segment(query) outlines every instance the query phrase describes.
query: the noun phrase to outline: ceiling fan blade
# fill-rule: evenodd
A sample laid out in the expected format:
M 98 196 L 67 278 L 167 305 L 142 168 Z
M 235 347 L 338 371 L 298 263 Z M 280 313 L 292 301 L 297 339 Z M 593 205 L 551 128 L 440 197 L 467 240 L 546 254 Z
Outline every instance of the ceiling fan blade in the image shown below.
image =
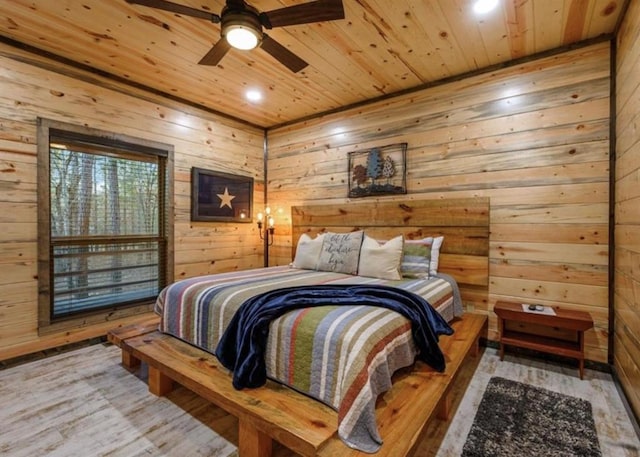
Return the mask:
M 342 0 L 318 0 L 315 1 L 282 8 L 266 12 L 260 14 L 260 20 L 263 26 L 269 29 L 274 27 L 278 27 L 309 23 L 344 19 L 345 15 Z
M 216 14 L 178 4 L 164 0 L 125 0 L 131 4 L 137 4 L 163 10 L 188 16 L 209 20 L 214 23 L 220 23 L 220 17 Z
M 263 39 L 260 47 L 293 72 L 296 73 L 305 68 L 309 64 L 303 60 L 266 34 L 263 34 Z
M 203 65 L 217 65 L 229 50 L 231 48 L 226 39 L 223 38 L 218 41 L 198 63 L 198 64 Z

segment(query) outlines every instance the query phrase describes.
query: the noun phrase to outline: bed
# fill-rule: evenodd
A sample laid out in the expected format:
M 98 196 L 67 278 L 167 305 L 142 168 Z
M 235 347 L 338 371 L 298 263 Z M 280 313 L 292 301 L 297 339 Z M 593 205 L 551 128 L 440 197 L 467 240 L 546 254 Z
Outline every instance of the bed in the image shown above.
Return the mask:
M 169 286 L 159 296 L 155 311 L 161 316 L 160 331 L 214 355 L 228 327 L 242 305 L 254 297 L 285 288 L 295 291 L 301 287 L 336 286 L 340 288 L 368 286 L 407 291 L 422 296 L 446 317 L 443 321 L 455 323 L 463 314 L 463 299 L 477 300 L 486 284 L 488 225 L 488 202 L 484 199 L 461 200 L 384 203 L 351 204 L 343 208 L 332 206 L 296 207 L 292 209 L 294 240 L 317 242 L 320 238 L 306 235 L 320 233 L 338 237 L 351 236 L 363 231 L 360 236 L 375 240 L 394 240 L 399 234 L 407 240 L 421 240 L 445 237 L 440 256 L 441 268 L 426 276 L 391 278 L 356 275 L 352 265 L 333 272 L 333 264 L 323 270 L 300 267 L 299 256 L 302 247 L 294 245 L 294 265 L 186 279 Z M 379 395 L 392 388 L 392 376 L 398 369 L 413 365 L 416 357 L 426 351 L 416 349 L 409 320 L 394 311 L 373 306 L 330 306 L 323 302 L 319 307 L 289 310 L 279 316 L 270 324 L 265 351 L 265 364 L 267 377 L 314 398 L 336 410 L 338 414 L 337 433 L 343 444 L 360 451 L 377 452 L 383 439 L 378 431 Z M 350 328 L 351 340 L 335 336 L 343 328 Z M 445 372 L 444 366 L 431 364 L 430 371 Z M 367 224 L 352 224 L 354 215 Z M 143 355 L 131 349 L 131 353 L 145 360 Z M 379 242 L 378 247 L 386 246 L 389 242 Z M 477 342 L 478 334 L 468 337 Z M 447 332 L 440 330 L 435 339 Z M 367 330 L 372 324 L 376 332 Z M 257 455 L 268 454 L 260 450 Z
M 411 323 L 396 312 L 375 306 L 327 306 L 336 299 L 331 296 L 324 298 L 325 306 L 288 311 L 271 322 L 265 353 L 267 377 L 326 403 L 339 413 L 339 436 L 351 447 L 367 452 L 377 452 L 381 442 L 375 422 L 375 402 L 377 395 L 390 387 L 392 374 L 400 368 L 413 364 L 417 353 L 411 334 Z M 301 269 L 284 266 L 192 278 L 176 282 L 162 291 L 156 305 L 156 311 L 161 317 L 160 330 L 214 354 L 225 330 L 242 304 L 258 294 L 283 288 L 297 289 L 318 285 L 348 286 L 357 285 L 370 289 L 371 285 L 390 285 L 420 295 L 451 319 L 462 314 L 462 305 L 455 282 L 448 276 L 393 281 L 349 274 Z M 225 352 L 221 351 L 217 358 L 223 359 Z M 231 349 L 237 343 L 230 341 Z

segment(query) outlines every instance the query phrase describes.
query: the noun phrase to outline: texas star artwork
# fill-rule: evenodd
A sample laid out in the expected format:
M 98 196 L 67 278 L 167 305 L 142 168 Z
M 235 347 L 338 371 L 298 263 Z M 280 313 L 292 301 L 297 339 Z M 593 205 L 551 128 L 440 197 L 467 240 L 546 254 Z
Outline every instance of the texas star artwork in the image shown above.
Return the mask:
M 235 198 L 235 195 L 230 195 L 227 187 L 226 186 L 223 194 L 217 194 L 217 195 L 220 199 L 220 208 L 227 206 L 231 209 L 233 209 L 231 202 L 231 200 Z
M 234 175 L 208 170 L 192 168 L 192 221 L 228 221 L 251 222 L 251 211 L 253 178 Z

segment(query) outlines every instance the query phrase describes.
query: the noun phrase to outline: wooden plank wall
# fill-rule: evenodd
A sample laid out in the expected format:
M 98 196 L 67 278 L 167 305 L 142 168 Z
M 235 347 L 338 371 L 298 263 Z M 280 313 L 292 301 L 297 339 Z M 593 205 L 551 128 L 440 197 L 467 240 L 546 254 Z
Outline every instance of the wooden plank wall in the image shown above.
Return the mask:
M 615 370 L 637 417 L 640 416 L 640 127 L 640 0 L 632 0 L 617 38 L 616 73 L 616 156 L 615 179 L 615 268 L 614 297 L 615 323 L 613 349 Z
M 606 363 L 608 346 L 608 276 L 610 43 L 601 43 L 471 77 L 268 131 L 268 199 L 280 214 L 275 244 L 271 249 L 271 264 L 290 262 L 290 206 L 347 202 L 348 152 L 407 141 L 407 195 L 383 197 L 379 200 L 435 199 L 483 196 L 491 199 L 489 300 L 475 309 L 490 316 L 490 338 L 496 339 L 497 323 L 491 307 L 499 299 L 555 304 L 592 313 L 596 328 L 586 334 L 587 359 Z
M 37 116 L 74 123 L 175 145 L 175 274 L 178 278 L 229 270 L 259 267 L 263 264 L 262 247 L 254 224 L 190 222 L 190 170 L 192 166 L 255 177 L 254 206 L 262 206 L 264 183 L 263 130 L 252 127 L 166 100 L 138 90 L 118 85 L 4 45 L 0 45 L 0 196 L 0 345 L 0 360 L 102 334 L 116 324 L 112 322 L 74 332 L 39 338 L 37 329 L 36 206 L 36 122 Z

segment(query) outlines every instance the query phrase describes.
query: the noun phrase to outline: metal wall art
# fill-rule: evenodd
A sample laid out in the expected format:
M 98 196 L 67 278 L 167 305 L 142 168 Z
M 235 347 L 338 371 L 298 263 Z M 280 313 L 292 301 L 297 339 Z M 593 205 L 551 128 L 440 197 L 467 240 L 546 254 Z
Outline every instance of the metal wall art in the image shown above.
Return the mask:
M 348 160 L 349 171 L 348 188 L 348 197 L 352 198 L 393 194 L 406 194 L 406 157 L 407 143 L 398 143 L 380 147 L 375 147 L 365 151 L 354 151 L 349 153 Z

